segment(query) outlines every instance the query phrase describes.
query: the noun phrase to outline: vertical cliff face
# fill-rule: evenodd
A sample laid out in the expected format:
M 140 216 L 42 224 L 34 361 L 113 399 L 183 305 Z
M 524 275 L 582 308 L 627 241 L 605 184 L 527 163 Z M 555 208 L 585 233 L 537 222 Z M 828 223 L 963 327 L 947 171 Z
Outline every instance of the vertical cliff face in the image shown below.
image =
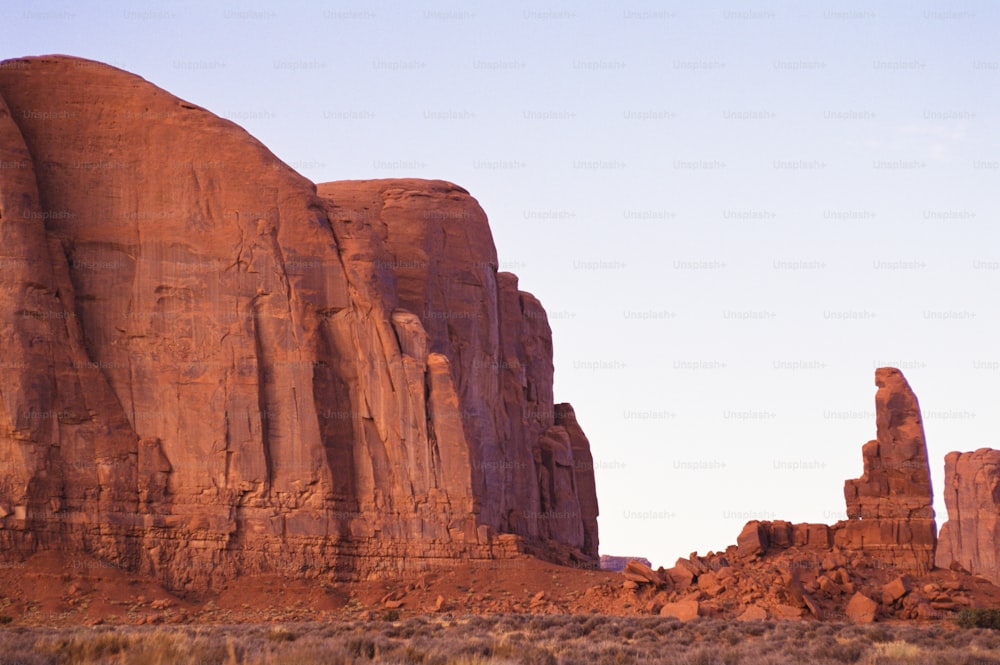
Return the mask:
M 863 446 L 864 472 L 860 478 L 846 481 L 844 490 L 847 507 L 848 521 L 842 522 L 835 536 L 835 543 L 848 549 L 865 550 L 893 565 L 926 570 L 933 568 L 936 539 L 931 483 L 925 439 L 918 401 L 902 373 L 896 368 L 881 368 L 876 371 L 876 413 L 877 437 Z
M 331 220 L 364 220 L 388 254 L 368 262 L 393 270 L 396 281 L 382 280 L 386 301 L 396 303 L 394 316 L 411 321 L 414 344 L 445 358 L 460 408 L 452 425 L 471 459 L 471 479 L 481 522 L 500 532 L 519 533 L 530 539 L 552 540 L 596 556 L 598 543 L 596 528 L 597 507 L 589 445 L 569 405 L 553 406 L 552 336 L 543 307 L 532 295 L 519 290 L 517 276 L 497 271 L 497 259 L 485 214 L 465 190 L 448 183 L 411 180 L 325 182 L 318 187 Z
M 525 541 L 569 548 L 582 558 L 597 556 L 596 506 L 588 443 L 569 409 L 553 405 L 551 336 L 542 306 L 498 267 L 486 216 L 467 192 L 449 183 L 410 180 L 334 183 L 317 187 L 289 169 L 240 128 L 118 69 L 69 57 L 45 57 L 6 62 L 0 77 L 0 228 L 3 232 L 0 318 L 3 365 L 0 369 L 0 544 L 24 554 L 45 547 L 77 548 L 150 572 L 174 588 L 202 588 L 241 574 L 268 571 L 356 578 L 440 563 L 455 557 L 508 557 Z
M 137 501 L 136 455 L 137 443 L 102 372 L 90 361 L 79 322 L 72 313 L 75 296 L 68 263 L 59 242 L 47 233 L 47 224 L 59 221 L 40 196 L 38 182 L 42 179 L 16 120 L 22 112 L 0 101 L 0 333 L 0 546 L 5 550 L 56 546 L 68 539 L 101 555 L 112 556 L 136 550 L 122 535 L 135 515 L 128 507 Z M 89 530 L 61 516 L 103 513 L 103 524 Z
M 956 564 L 972 573 L 984 576 L 995 584 L 1000 584 L 1000 498 L 1000 451 L 984 448 L 971 452 L 950 452 L 945 459 L 945 501 L 949 517 L 940 530 L 936 560 L 937 567 L 948 568 Z

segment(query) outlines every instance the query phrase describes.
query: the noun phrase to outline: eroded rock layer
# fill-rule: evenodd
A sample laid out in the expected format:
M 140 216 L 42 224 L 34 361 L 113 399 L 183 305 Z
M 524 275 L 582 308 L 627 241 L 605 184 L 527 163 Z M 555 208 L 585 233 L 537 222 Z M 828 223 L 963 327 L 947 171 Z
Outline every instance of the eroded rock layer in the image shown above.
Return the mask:
M 518 288 L 516 276 L 500 272 L 486 216 L 468 192 L 447 182 L 407 180 L 331 183 L 315 188 L 240 128 L 123 71 L 90 61 L 60 56 L 6 61 L 0 69 L 0 329 L 0 547 L 22 554 L 52 547 L 93 554 L 125 567 L 149 572 L 174 589 L 199 589 L 245 574 L 269 572 L 351 579 L 446 563 L 459 557 L 488 558 L 515 555 L 526 544 L 587 560 L 597 555 L 597 508 L 589 446 L 569 406 L 552 403 L 552 338 L 542 305 Z
M 986 448 L 970 452 L 951 452 L 945 458 L 945 488 L 944 493 L 948 516 L 940 531 L 936 559 L 937 566 L 946 569 L 957 565 L 972 573 L 984 576 L 995 584 L 1000 584 L 1000 451 Z

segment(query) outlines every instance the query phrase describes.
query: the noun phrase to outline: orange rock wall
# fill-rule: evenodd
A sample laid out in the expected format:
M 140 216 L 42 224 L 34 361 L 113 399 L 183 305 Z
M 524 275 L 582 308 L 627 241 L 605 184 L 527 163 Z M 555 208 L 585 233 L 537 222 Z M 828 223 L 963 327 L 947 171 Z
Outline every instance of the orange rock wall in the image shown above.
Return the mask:
M 0 327 L 0 547 L 22 553 L 53 547 L 86 552 L 153 575 L 175 589 L 200 589 L 245 574 L 270 572 L 349 579 L 392 574 L 463 558 L 511 557 L 526 543 L 558 545 L 589 561 L 597 555 L 596 502 L 589 446 L 569 408 L 552 403 L 552 336 L 539 301 L 518 289 L 516 276 L 499 272 L 486 215 L 467 191 L 446 182 L 409 180 L 331 183 L 315 188 L 239 127 L 115 68 L 75 58 L 46 57 L 9 61 L 0 68 Z

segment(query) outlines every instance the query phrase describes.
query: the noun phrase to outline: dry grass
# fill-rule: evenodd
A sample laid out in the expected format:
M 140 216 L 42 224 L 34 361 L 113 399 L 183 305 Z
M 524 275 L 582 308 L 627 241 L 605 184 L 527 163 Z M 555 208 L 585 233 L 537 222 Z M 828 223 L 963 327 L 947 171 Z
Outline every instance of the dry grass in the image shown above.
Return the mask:
M 777 665 L 808 663 L 819 665 L 1000 665 L 1000 632 L 980 628 L 964 629 L 944 625 L 858 626 L 808 622 L 761 622 L 739 623 L 703 619 L 683 624 L 673 619 L 600 616 L 565 616 L 500 615 L 492 617 L 470 616 L 417 617 L 395 622 L 373 621 L 271 625 L 63 628 L 0 627 L 0 665 L 348 665 L 378 663 L 393 665 L 598 665 Z

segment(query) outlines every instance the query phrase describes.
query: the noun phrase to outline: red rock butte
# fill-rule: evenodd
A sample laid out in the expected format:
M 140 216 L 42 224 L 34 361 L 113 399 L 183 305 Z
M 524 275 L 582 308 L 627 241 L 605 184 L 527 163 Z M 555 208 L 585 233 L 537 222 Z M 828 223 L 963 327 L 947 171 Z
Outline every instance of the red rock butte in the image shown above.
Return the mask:
M 152 576 L 173 590 L 200 590 L 257 572 L 346 580 L 396 574 L 471 559 L 504 558 L 528 551 L 567 561 L 596 562 L 598 509 L 589 444 L 570 406 L 553 401 L 552 339 L 544 308 L 499 266 L 486 215 L 466 190 L 444 181 L 396 180 L 336 182 L 316 186 L 289 168 L 241 128 L 115 67 L 63 55 L 10 60 L 0 64 L 0 407 L 0 549 L 23 556 L 42 550 L 85 553 Z

